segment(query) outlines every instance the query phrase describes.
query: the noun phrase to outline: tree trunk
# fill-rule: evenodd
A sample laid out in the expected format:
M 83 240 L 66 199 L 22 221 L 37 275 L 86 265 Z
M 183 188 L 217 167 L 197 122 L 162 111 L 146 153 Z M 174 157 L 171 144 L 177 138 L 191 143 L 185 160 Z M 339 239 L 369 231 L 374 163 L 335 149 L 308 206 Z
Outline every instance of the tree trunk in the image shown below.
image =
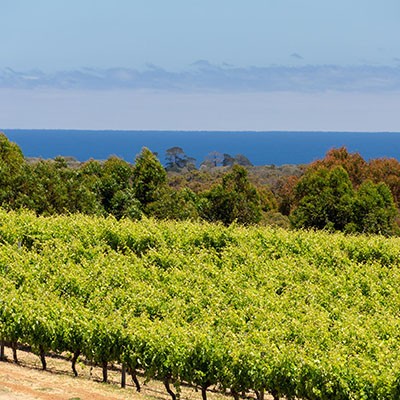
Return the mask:
M 207 386 L 202 386 L 201 388 L 202 400 L 207 400 Z
M 176 394 L 171 390 L 169 383 L 169 378 L 167 377 L 165 377 L 164 381 L 164 385 L 166 389 L 166 390 L 170 396 L 171 396 L 172 400 L 177 400 Z
M 78 375 L 76 368 L 76 363 L 80 354 L 80 350 L 76 350 L 73 355 L 73 357 L 71 361 L 72 365 L 71 364 L 72 370 L 73 372 L 75 377 L 79 376 Z
M 40 358 L 42 365 L 42 369 L 45 371 L 47 369 L 47 365 L 45 356 L 45 352 L 43 346 L 39 346 Z
M 17 342 L 12 342 L 11 344 L 13 356 L 13 359 L 14 363 L 18 363 L 17 350 Z
M 4 342 L 2 339 L 0 342 L 0 361 L 5 360 L 5 347 Z
M 133 383 L 134 382 L 137 392 L 140 392 L 141 390 L 140 384 L 137 378 L 135 369 L 130 369 L 129 368 L 132 379 Z
M 276 390 L 272 390 L 271 393 L 271 394 L 274 400 L 280 400 L 278 393 Z
M 108 372 L 107 365 L 107 361 L 103 361 L 102 364 L 103 383 L 107 383 L 108 379 Z
M 121 388 L 125 388 L 126 386 L 126 367 L 124 363 L 122 364 L 121 379 Z
M 239 400 L 239 394 L 236 390 L 232 389 L 231 388 L 231 393 L 234 399 L 235 400 Z
M 262 389 L 259 391 L 255 390 L 255 395 L 256 393 L 257 400 L 264 400 L 264 389 Z

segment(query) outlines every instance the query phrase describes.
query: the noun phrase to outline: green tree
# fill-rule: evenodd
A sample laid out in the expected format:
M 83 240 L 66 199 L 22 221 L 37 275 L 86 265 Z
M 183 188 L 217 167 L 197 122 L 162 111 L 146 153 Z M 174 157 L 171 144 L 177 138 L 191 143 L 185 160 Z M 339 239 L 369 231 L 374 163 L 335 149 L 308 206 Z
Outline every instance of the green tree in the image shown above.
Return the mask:
M 119 190 L 116 192 L 114 194 L 109 205 L 109 212 L 113 215 L 118 219 L 125 217 L 132 219 L 140 219 L 142 215 L 141 206 L 140 202 L 135 196 L 133 189 L 129 188 L 123 190 Z
M 203 166 L 207 168 L 214 168 L 223 164 L 224 156 L 220 152 L 216 151 L 212 151 L 207 155 L 205 159 L 202 163 L 201 166 Z
M 21 150 L 18 145 L 8 140 L 4 133 L 0 132 L 0 205 L 1 205 L 7 208 L 13 208 L 15 205 L 15 201 L 22 183 L 22 178 L 25 161 Z
M 242 154 L 238 154 L 235 156 L 235 160 L 238 165 L 245 166 L 253 166 L 252 162 L 244 155 Z
M 54 160 L 41 160 L 30 165 L 25 164 L 23 179 L 16 201 L 16 208 L 26 207 L 33 210 L 39 214 L 56 214 L 80 212 L 91 214 L 99 214 L 98 201 L 95 194 L 90 189 L 83 181 L 79 171 L 68 167 L 64 159 L 59 157 Z
M 298 199 L 298 206 L 290 216 L 293 226 L 298 227 L 340 230 L 348 232 L 357 232 L 389 235 L 397 232 L 396 219 L 398 213 L 390 190 L 386 184 L 382 183 L 375 184 L 370 181 L 364 181 L 356 192 L 353 188 L 348 174 L 341 166 L 330 169 L 323 167 L 317 170 L 309 170 L 299 181 L 295 188 L 295 193 Z
M 255 187 L 249 182 L 246 169 L 238 165 L 234 165 L 231 171 L 223 176 L 222 183 L 216 186 L 204 194 L 207 202 L 202 212 L 203 217 L 211 221 L 222 221 L 226 226 L 235 221 L 242 224 L 251 224 L 259 222 L 261 218 L 261 204 L 259 195 Z
M 233 157 L 230 154 L 224 153 L 223 156 L 222 166 L 232 166 L 236 164 L 243 166 L 254 166 L 251 162 L 247 157 L 242 154 L 238 154 Z
M 144 147 L 141 152 L 136 158 L 136 159 L 133 171 L 132 182 L 132 187 L 136 197 L 145 209 L 147 205 L 157 200 L 162 189 L 166 184 L 167 175 L 165 170 L 155 155 L 148 149 Z
M 124 215 L 123 209 L 130 208 L 126 203 L 127 199 L 132 197 L 131 195 L 123 196 L 123 192 L 130 190 L 132 186 L 133 172 L 132 166 L 127 162 L 117 157 L 113 156 L 108 159 L 102 166 L 100 174 L 100 178 L 98 182 L 98 192 L 103 206 L 106 213 L 110 213 L 120 217 Z M 125 201 L 121 201 L 124 197 Z
M 396 233 L 398 233 L 398 228 L 395 222 L 398 214 L 392 195 L 388 186 L 384 183 L 375 184 L 370 181 L 365 181 L 360 187 L 357 193 L 354 205 L 354 227 L 358 232 L 378 234 L 389 235 Z
M 235 163 L 235 157 L 233 157 L 229 154 L 228 153 L 224 153 L 223 155 L 223 159 L 222 164 L 224 166 L 233 166 Z
M 166 170 L 171 171 L 180 171 L 185 168 L 190 169 L 194 169 L 196 160 L 194 158 L 187 156 L 181 147 L 176 146 L 166 150 L 166 155 L 165 157 L 167 161 L 166 166 Z
M 159 219 L 165 219 L 184 220 L 189 219 L 194 220 L 199 218 L 198 208 L 199 198 L 194 192 L 187 188 L 184 188 L 180 190 L 176 190 L 166 187 L 159 192 L 159 196 L 157 200 L 149 204 L 147 208 L 148 214 Z
M 103 174 L 103 168 L 101 163 L 96 160 L 91 159 L 86 162 L 82 164 L 78 170 L 78 179 L 80 186 L 90 193 L 94 200 L 90 209 L 82 212 L 92 214 L 105 214 L 104 204 L 102 194 L 102 186 L 101 181 Z
M 341 167 L 336 167 L 331 170 L 323 167 L 315 171 L 311 170 L 300 179 L 295 188 L 295 194 L 299 201 L 297 208 L 291 213 L 291 221 L 294 226 L 298 228 L 302 227 L 309 228 L 343 230 L 348 223 L 352 222 L 353 218 L 353 214 L 354 191 L 348 173 Z
M 95 160 L 91 160 L 84 164 L 79 172 L 82 181 L 98 199 L 98 208 L 105 214 L 112 214 L 118 219 L 125 217 L 133 219 L 140 219 L 141 215 L 141 207 L 140 203 L 136 198 L 135 193 L 132 187 L 133 175 L 133 168 L 131 164 L 113 155 L 102 164 Z

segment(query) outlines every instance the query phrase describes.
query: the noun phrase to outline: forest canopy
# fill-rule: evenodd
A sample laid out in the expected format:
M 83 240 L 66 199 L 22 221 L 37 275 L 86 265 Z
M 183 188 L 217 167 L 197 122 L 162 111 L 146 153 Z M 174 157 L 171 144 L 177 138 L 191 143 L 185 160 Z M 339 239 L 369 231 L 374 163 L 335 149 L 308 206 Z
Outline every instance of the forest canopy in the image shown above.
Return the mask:
M 277 167 L 273 165 L 256 167 L 243 155 L 234 156 L 212 152 L 198 169 L 195 160 L 186 154 L 178 145 L 166 151 L 167 164 L 163 166 L 151 149 L 143 148 L 132 163 L 114 156 L 102 161 L 92 159 L 82 163 L 59 156 L 54 159 L 25 159 L 20 148 L 0 132 L 0 206 L 7 210 L 26 209 L 32 210 L 38 215 L 46 215 L 79 213 L 102 216 L 112 215 L 118 218 L 140 219 L 144 216 L 160 219 L 186 220 L 205 220 L 229 225 L 235 223 L 246 225 L 259 224 L 298 228 L 336 230 L 351 233 L 365 233 L 389 235 L 399 234 L 400 178 L 400 164 L 398 160 L 385 158 L 366 161 L 357 153 L 350 153 L 344 148 L 329 150 L 324 158 L 307 165 Z

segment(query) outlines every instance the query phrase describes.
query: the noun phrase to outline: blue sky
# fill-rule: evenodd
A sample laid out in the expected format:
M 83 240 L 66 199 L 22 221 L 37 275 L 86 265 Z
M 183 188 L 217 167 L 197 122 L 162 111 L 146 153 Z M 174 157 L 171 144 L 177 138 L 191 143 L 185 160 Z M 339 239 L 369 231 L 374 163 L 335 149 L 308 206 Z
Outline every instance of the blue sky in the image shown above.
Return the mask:
M 240 66 L 254 66 L 316 64 L 352 65 L 357 64 L 400 65 L 400 1 L 393 0 L 196 0 L 0 0 L 2 31 L 0 38 L 0 66 L 23 70 L 35 68 L 51 71 L 85 67 L 104 68 L 113 67 L 144 68 L 148 62 L 172 70 L 182 69 L 200 58 L 216 64 L 226 63 Z
M 0 0 L 1 29 L 0 42 L 0 129 L 24 127 L 39 128 L 98 128 L 98 121 L 103 121 L 103 129 L 236 129 L 270 130 L 275 129 L 324 130 L 388 130 L 400 130 L 400 120 L 395 110 L 400 101 L 400 0 L 390 0 L 112 0 Z M 360 101 L 354 108 L 354 95 Z M 275 94 L 278 101 L 271 106 Z

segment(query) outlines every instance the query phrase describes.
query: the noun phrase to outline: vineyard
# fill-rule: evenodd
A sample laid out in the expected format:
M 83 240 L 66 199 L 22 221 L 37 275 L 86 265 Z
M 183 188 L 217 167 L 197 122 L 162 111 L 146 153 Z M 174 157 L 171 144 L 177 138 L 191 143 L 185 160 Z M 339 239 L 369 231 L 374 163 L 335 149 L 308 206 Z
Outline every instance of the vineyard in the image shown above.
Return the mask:
M 187 222 L 161 222 L 145 219 L 140 222 L 83 216 L 36 217 L 33 213 L 0 211 L 0 338 L 3 344 L 12 346 L 17 360 L 17 343 L 29 346 L 40 358 L 45 370 L 47 353 L 70 354 L 73 371 L 79 357 L 103 367 L 103 378 L 107 381 L 107 365 L 120 364 L 136 381 L 136 373 L 163 381 L 172 398 L 176 398 L 183 383 L 196 386 L 206 400 L 209 387 L 225 391 L 237 399 L 244 393 L 252 393 L 260 400 L 268 393 L 275 398 L 323 400 L 362 399 L 400 399 L 400 239 L 375 236 L 349 236 L 319 232 L 291 231 L 262 227 L 243 227 Z

